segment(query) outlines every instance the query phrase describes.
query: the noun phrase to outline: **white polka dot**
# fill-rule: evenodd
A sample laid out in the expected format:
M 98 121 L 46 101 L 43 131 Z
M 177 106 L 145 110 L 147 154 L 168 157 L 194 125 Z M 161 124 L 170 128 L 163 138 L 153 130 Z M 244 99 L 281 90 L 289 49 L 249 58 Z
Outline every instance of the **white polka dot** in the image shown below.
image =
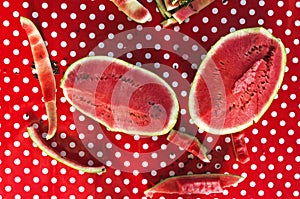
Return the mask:
M 161 162 L 160 165 L 162 168 L 166 167 L 167 166 L 166 162 Z
M 114 14 L 110 14 L 108 17 L 109 20 L 112 21 L 116 18 L 115 17 Z
M 282 20 L 280 19 L 279 18 L 276 22 L 277 25 L 280 26 L 283 24 Z
M 212 11 L 213 14 L 218 14 L 218 8 L 213 8 Z
M 95 20 L 96 19 L 96 15 L 92 13 L 89 15 L 89 19 L 91 20 Z
M 255 15 L 255 10 L 254 9 L 250 9 L 249 12 L 250 15 Z
M 287 108 L 287 103 L 283 102 L 282 104 L 281 102 L 281 108 L 283 109 Z
M 245 24 L 246 23 L 246 19 L 244 18 L 240 18 L 239 23 L 241 24 Z
M 278 7 L 283 7 L 284 3 L 283 1 L 278 1 L 277 3 Z
M 218 30 L 218 28 L 216 27 L 212 27 L 211 30 L 212 33 L 216 33 Z
M 22 8 L 28 8 L 29 7 L 29 3 L 27 2 L 23 2 L 22 6 L 24 7 Z
M 10 5 L 11 4 L 7 1 L 4 1 L 3 3 L 3 7 L 8 8 Z
M 202 38 L 201 38 L 203 42 L 204 42 L 208 41 L 208 37 L 206 36 L 202 36 Z
M 208 17 L 203 17 L 202 19 L 203 23 L 208 23 L 209 20 Z
M 67 28 L 67 23 L 66 22 L 62 22 L 60 26 L 61 26 L 62 30 L 63 29 Z
M 269 188 L 273 188 L 274 187 L 274 183 L 273 182 L 269 182 L 268 185 Z
M 195 26 L 192 28 L 193 32 L 198 32 L 199 31 L 199 27 L 197 26 Z
M 59 16 L 58 15 L 56 12 L 52 12 L 51 14 L 51 18 L 54 19 L 55 19 Z
M 236 170 L 239 168 L 239 165 L 235 163 L 235 164 L 232 165 L 232 167 L 235 171 Z
M 258 22 L 259 25 L 263 25 L 264 24 L 264 20 L 263 19 L 259 19 Z
M 137 194 L 139 191 L 137 187 L 136 187 L 134 188 L 133 188 L 132 192 L 135 194 Z

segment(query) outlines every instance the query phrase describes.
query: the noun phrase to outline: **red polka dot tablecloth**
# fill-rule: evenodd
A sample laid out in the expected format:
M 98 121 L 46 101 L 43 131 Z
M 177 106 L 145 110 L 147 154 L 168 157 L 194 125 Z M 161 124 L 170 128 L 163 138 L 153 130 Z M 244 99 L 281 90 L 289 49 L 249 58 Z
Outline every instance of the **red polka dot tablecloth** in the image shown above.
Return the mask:
M 222 194 L 199 195 L 177 195 L 155 194 L 153 198 L 161 199 L 252 198 L 299 198 L 300 137 L 299 64 L 300 1 L 294 0 L 287 1 L 243 0 L 215 1 L 199 13 L 187 19 L 182 23 L 164 29 L 160 25 L 162 18 L 154 0 L 139 0 L 143 5 L 149 9 L 152 16 L 152 20 L 144 24 L 139 24 L 126 17 L 112 2 L 103 0 L 79 1 L 60 0 L 54 1 L 41 0 L 23 1 L 3 0 L 0 6 L 1 15 L 0 56 L 0 198 L 7 199 L 33 198 L 70 199 L 80 198 L 93 199 L 147 199 L 143 192 L 167 177 L 189 174 L 209 173 L 231 173 L 245 177 L 244 181 L 235 186 L 226 188 Z M 282 40 L 286 48 L 287 56 L 286 70 L 283 82 L 271 106 L 259 121 L 244 131 L 250 159 L 245 165 L 236 161 L 230 135 L 215 136 L 197 129 L 190 118 L 187 105 L 189 89 L 197 68 L 211 46 L 223 36 L 238 29 L 256 26 L 262 26 Z M 59 83 L 69 65 L 84 56 L 105 55 L 119 58 L 131 63 L 145 68 L 161 76 L 176 92 L 180 105 L 180 119 L 177 126 L 183 132 L 194 131 L 201 142 L 208 146 L 210 163 L 205 163 L 167 141 L 167 135 L 147 137 L 126 135 L 122 133 L 108 131 L 98 123 L 85 116 L 69 104 L 64 97 Z M 56 69 L 58 118 L 58 130 L 56 136 L 46 143 L 63 157 L 67 157 L 85 165 L 94 166 L 105 165 L 107 169 L 106 173 L 98 174 L 85 173 L 69 168 L 48 156 L 34 145 L 26 130 L 32 118 L 47 122 L 47 117 L 39 84 L 36 77 L 28 39 L 19 22 L 20 15 L 26 17 L 34 22 L 45 40 L 50 57 Z M 45 137 L 45 131 L 41 136 Z

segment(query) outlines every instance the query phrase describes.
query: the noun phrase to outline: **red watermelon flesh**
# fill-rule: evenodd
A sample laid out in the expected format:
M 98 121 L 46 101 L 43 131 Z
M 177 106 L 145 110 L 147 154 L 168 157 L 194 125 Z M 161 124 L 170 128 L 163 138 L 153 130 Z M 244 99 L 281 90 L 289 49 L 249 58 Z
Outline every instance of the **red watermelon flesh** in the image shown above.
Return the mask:
M 208 132 L 216 134 L 225 134 L 238 132 L 248 127 L 259 120 L 269 107 L 277 92 L 283 80 L 286 56 L 284 47 L 281 41 L 273 36 L 263 28 L 249 28 L 236 31 L 222 38 L 214 45 L 200 65 L 191 88 L 189 100 L 189 105 L 191 117 L 200 128 Z
M 81 112 L 102 124 L 112 131 L 124 132 L 129 134 L 150 135 L 160 135 L 168 133 L 176 123 L 179 107 L 176 95 L 169 85 L 155 74 L 151 72 L 118 59 L 104 56 L 95 56 L 81 59 L 70 66 L 66 72 L 61 84 L 65 96 L 70 103 Z
M 237 161 L 243 164 L 244 164 L 250 161 L 250 158 L 247 147 L 245 140 L 245 133 L 243 132 L 238 132 L 240 133 L 231 134 L 231 138 L 235 154 L 236 158 Z

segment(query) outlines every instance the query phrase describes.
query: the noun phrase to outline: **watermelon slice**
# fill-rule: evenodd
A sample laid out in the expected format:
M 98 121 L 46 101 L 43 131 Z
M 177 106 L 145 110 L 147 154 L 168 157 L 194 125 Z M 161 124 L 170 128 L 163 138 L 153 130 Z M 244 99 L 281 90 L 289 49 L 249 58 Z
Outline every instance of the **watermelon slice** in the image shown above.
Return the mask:
M 145 196 L 152 198 L 155 193 L 174 194 L 182 195 L 201 194 L 206 194 L 206 195 L 214 193 L 222 193 L 224 188 L 232 186 L 241 182 L 245 179 L 240 176 L 229 174 L 220 174 L 214 173 L 216 174 L 203 174 L 187 175 L 172 177 L 166 179 L 149 189 L 144 192 Z
M 250 161 L 250 158 L 247 147 L 245 140 L 245 134 L 244 132 L 241 132 L 237 133 L 231 134 L 232 142 L 236 158 L 237 161 L 243 164 L 244 164 Z
M 111 1 L 125 14 L 130 18 L 136 22 L 140 23 L 144 23 L 151 20 L 152 18 L 151 14 L 150 14 L 149 10 L 136 0 L 109 0 Z
M 210 50 L 200 65 L 191 86 L 189 97 L 189 109 L 191 117 L 199 128 L 210 133 L 217 134 L 228 134 L 241 131 L 259 120 L 267 110 L 274 98 L 282 82 L 284 76 L 286 59 L 285 47 L 280 40 L 276 38 L 265 29 L 260 27 L 239 30 L 222 37 Z
M 179 7 L 180 5 L 178 1 L 166 0 L 164 0 L 165 8 L 166 6 L 167 11 L 170 11 Z
M 61 87 L 68 102 L 84 114 L 104 125 L 111 131 L 115 131 L 130 134 L 135 134 L 149 136 L 166 134 L 171 130 L 177 121 L 179 106 L 175 93 L 169 85 L 157 75 L 145 69 L 133 65 L 121 60 L 105 56 L 96 56 L 94 57 L 86 57 L 72 64 L 67 70 L 61 83 Z
M 174 24 L 178 23 L 181 24 L 184 20 L 193 15 L 198 13 L 198 12 L 206 7 L 213 2 L 215 1 L 213 0 L 156 0 L 156 4 L 158 9 L 161 13 L 165 20 L 161 22 L 162 27 L 167 27 Z
M 176 145 L 186 150 L 194 155 L 204 162 L 205 162 L 209 163 L 210 161 L 206 155 L 207 151 L 206 147 L 194 136 L 184 133 L 182 133 L 178 131 L 173 129 L 169 134 L 167 138 L 167 140 Z
M 169 18 L 161 22 L 161 24 L 164 28 L 167 27 L 168 27 L 177 23 L 176 19 L 172 18 Z
M 176 19 L 179 24 L 181 24 L 184 20 L 193 15 L 196 14 L 203 9 L 213 2 L 215 1 L 213 0 L 193 0 L 185 6 L 182 7 L 173 14 L 172 13 L 172 17 Z

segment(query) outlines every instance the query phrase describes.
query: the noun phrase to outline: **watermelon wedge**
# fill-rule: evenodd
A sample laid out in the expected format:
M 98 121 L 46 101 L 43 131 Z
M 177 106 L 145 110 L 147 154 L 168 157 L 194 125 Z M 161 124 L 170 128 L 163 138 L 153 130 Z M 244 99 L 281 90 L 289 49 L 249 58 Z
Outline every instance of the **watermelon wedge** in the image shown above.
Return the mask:
M 184 133 L 178 131 L 173 129 L 168 135 L 167 140 L 176 145 L 186 150 L 194 155 L 204 162 L 209 163 L 210 161 L 206 155 L 207 151 L 206 147 L 194 136 Z
M 231 137 L 234 150 L 235 154 L 236 160 L 241 163 L 244 164 L 250 161 L 250 158 L 247 147 L 245 140 L 245 133 L 241 132 L 237 133 L 231 134 Z
M 161 22 L 161 23 L 163 27 L 167 27 L 174 24 L 179 23 L 179 24 L 183 23 L 184 20 L 197 13 L 215 1 L 213 0 L 181 0 L 175 1 L 177 0 L 156 0 L 156 3 L 158 8 L 165 20 Z
M 193 175 L 187 175 L 172 177 L 166 179 L 147 190 L 144 193 L 146 196 L 152 198 L 155 193 L 171 194 L 186 195 L 199 194 L 203 194 L 208 195 L 214 193 L 222 193 L 224 188 L 232 186 L 241 182 L 245 179 L 240 176 L 229 174 L 197 174 Z
M 172 13 L 172 17 L 176 19 L 179 24 L 180 24 L 186 19 L 191 16 L 196 14 L 203 9 L 213 2 L 215 1 L 213 0 L 193 0 L 185 6 L 184 6 L 179 9 L 173 14 Z
M 170 11 L 179 7 L 180 5 L 178 1 L 166 0 L 164 0 L 165 8 L 166 6 L 167 11 Z
M 189 97 L 189 109 L 191 117 L 197 126 L 204 131 L 215 134 L 227 134 L 239 132 L 259 121 L 268 108 L 271 104 L 282 82 L 284 76 L 286 59 L 285 47 L 281 41 L 273 36 L 270 32 L 261 27 L 257 27 L 238 30 L 223 37 L 211 48 L 200 65 L 191 86 Z
M 152 18 L 151 14 L 150 14 L 149 10 L 136 0 L 109 0 L 111 1 L 125 14 L 130 18 L 136 22 L 140 23 L 144 23 L 151 20 Z

